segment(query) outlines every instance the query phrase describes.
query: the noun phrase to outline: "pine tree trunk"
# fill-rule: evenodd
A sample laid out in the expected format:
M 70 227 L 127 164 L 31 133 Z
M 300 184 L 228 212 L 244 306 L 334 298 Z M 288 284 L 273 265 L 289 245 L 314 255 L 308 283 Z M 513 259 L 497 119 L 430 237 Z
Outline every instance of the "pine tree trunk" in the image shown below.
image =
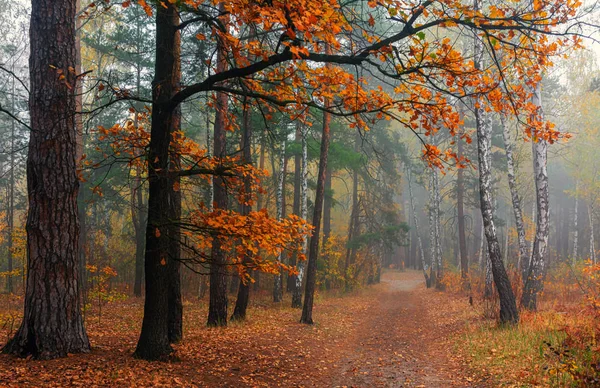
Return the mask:
M 547 258 L 549 230 L 549 192 L 547 166 L 547 152 L 548 144 L 543 138 L 532 142 L 532 146 L 534 159 L 534 167 L 537 211 L 536 224 L 536 232 L 531 259 L 525 283 L 521 302 L 522 306 L 529 310 L 535 311 L 537 307 L 537 295 L 542 289 L 544 272 Z M 541 91 L 539 87 L 535 91 L 531 102 L 541 109 Z
M 173 188 L 173 182 L 168 173 L 172 169 L 171 162 L 170 147 L 172 130 L 178 119 L 175 111 L 170 105 L 171 96 L 177 91 L 177 67 L 179 63 L 178 52 L 179 32 L 177 28 L 179 16 L 175 6 L 170 3 L 164 7 L 156 7 L 156 52 L 155 75 L 153 82 L 153 100 L 151 126 L 151 135 L 148 153 L 148 213 L 144 267 L 145 271 L 145 295 L 144 314 L 141 333 L 134 356 L 146 360 L 157 360 L 166 358 L 172 351 L 169 335 L 170 297 L 171 292 L 170 287 L 172 268 L 170 262 L 170 229 L 169 225 L 171 192 Z
M 75 119 L 76 105 L 75 92 L 77 79 L 69 67 L 74 68 L 76 64 L 75 33 L 76 0 L 33 0 L 31 12 L 30 47 L 30 67 L 31 95 L 30 102 L 31 128 L 27 164 L 27 186 L 29 202 L 27 221 L 27 244 L 28 268 L 23 320 L 16 334 L 3 349 L 3 353 L 8 353 L 42 359 L 65 357 L 70 353 L 89 352 L 90 346 L 81 315 L 79 273 L 79 224 L 77 202 L 79 183 L 77 176 L 76 153 L 77 144 Z
M 217 237 L 213 239 L 211 252 L 210 275 L 210 294 L 209 311 L 207 323 L 208 326 L 227 326 L 227 309 L 228 305 L 227 284 L 227 262 L 225 253 L 221 248 L 221 240 Z M 217 96 L 214 129 L 214 153 L 215 157 L 220 158 L 224 157 L 226 153 L 226 131 L 225 127 L 228 102 L 226 94 L 219 92 Z M 227 191 L 224 181 L 222 177 L 215 176 L 213 180 L 214 188 L 214 208 L 226 210 L 228 205 Z M 225 70 L 226 65 L 225 60 L 225 55 L 222 49 L 217 47 L 217 72 L 221 72 Z M 222 2 L 219 9 L 223 8 Z
M 500 323 L 517 323 L 519 319 L 514 293 L 503 263 L 494 220 L 491 187 L 492 183 L 491 174 L 492 169 L 491 160 L 491 148 L 492 126 L 483 106 L 478 106 L 475 110 L 478 152 L 479 179 L 480 201 L 481 210 L 493 277 L 500 300 Z M 475 69 L 480 70 L 482 66 L 483 45 L 478 36 L 475 36 Z M 474 0 L 474 10 L 480 10 L 479 0 Z M 485 102 L 480 99 L 479 104 L 481 105 Z
M 300 209 L 300 217 L 307 221 L 308 213 L 307 193 L 308 189 L 308 157 L 307 136 L 306 127 L 301 127 L 302 156 L 301 161 L 302 164 L 301 169 Z M 305 261 L 298 259 L 297 266 L 298 275 L 295 278 L 295 284 L 292 296 L 292 308 L 302 308 L 302 286 L 305 268 Z M 307 254 L 308 238 L 305 238 L 303 245 L 303 254 Z
M 302 314 L 300 322 L 307 324 L 313 324 L 312 314 L 316 284 L 316 274 L 319 249 L 320 232 L 324 195 L 325 178 L 327 167 L 330 137 L 330 127 L 331 115 L 325 111 L 323 114 L 323 128 L 321 140 L 320 156 L 313 216 L 313 233 L 310 240 L 308 260 L 307 266 L 305 296 Z M 325 105 L 329 107 L 329 102 L 327 98 Z

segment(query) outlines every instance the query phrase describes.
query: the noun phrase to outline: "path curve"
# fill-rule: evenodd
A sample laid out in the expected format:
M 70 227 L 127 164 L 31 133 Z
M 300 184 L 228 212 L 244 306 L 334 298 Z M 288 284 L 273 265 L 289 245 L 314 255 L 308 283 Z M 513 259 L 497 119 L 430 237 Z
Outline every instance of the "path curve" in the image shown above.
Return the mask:
M 366 319 L 360 323 L 348 344 L 334 380 L 334 387 L 460 387 L 469 386 L 484 387 L 484 385 L 472 385 L 465 380 L 466 375 L 448 357 L 447 347 L 443 343 L 459 328 L 441 323 L 433 319 L 427 308 L 427 298 L 435 291 L 426 289 L 422 274 L 415 271 L 383 273 L 382 284 L 378 285 L 371 306 L 365 315 Z

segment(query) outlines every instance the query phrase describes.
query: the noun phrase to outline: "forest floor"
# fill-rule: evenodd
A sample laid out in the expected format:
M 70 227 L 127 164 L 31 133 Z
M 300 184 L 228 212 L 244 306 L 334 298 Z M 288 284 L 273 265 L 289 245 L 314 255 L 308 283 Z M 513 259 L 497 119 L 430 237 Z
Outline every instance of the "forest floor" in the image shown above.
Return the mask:
M 134 298 L 106 305 L 100 320 L 96 313 L 88 315 L 86 324 L 93 349 L 91 353 L 50 361 L 37 361 L 0 355 L 0 386 L 166 386 L 253 387 L 258 386 L 309 387 L 484 387 L 492 385 L 484 379 L 477 378 L 464 360 L 453 354 L 453 344 L 473 315 L 466 299 L 426 289 L 420 271 L 389 271 L 384 273 L 382 283 L 344 296 L 317 294 L 314 315 L 316 325 L 309 326 L 298 323 L 300 311 L 268 302 L 266 295 L 252 304 L 247 321 L 216 329 L 205 327 L 206 303 L 191 299 L 184 303 L 184 341 L 175 347 L 176 360 L 168 362 L 147 362 L 131 358 L 139 333 L 142 314 L 142 301 Z M 18 321 L 19 303 L 4 300 L 0 306 L 0 346 L 4 344 Z

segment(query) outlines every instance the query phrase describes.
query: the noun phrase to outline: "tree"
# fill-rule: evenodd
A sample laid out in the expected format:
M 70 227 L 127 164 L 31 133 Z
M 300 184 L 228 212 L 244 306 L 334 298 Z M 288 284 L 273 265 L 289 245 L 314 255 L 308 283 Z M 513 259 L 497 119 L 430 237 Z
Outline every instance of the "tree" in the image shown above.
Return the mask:
M 549 225 L 549 194 L 547 164 L 547 156 L 548 142 L 544 139 L 533 138 L 532 147 L 534 162 L 534 174 L 536 193 L 536 231 L 531 258 L 529 263 L 527 275 L 524 280 L 524 288 L 521 303 L 525 308 L 536 311 L 537 305 L 537 294 L 542 290 L 545 263 L 548 249 Z M 541 120 L 541 88 L 538 86 L 533 95 L 532 102 L 540 111 L 539 116 L 533 118 L 534 125 L 541 126 L 534 121 Z
M 156 7 L 156 58 L 153 97 L 152 122 L 149 146 L 148 166 L 148 216 L 146 238 L 145 265 L 145 277 L 146 293 L 144 307 L 144 315 L 140 337 L 134 356 L 142 359 L 153 360 L 164 358 L 172 352 L 169 335 L 169 311 L 170 265 L 167 261 L 174 260 L 168 256 L 170 243 L 168 221 L 170 193 L 172 189 L 172 181 L 168 174 L 171 157 L 169 151 L 174 121 L 174 109 L 167 104 L 177 87 L 175 83 L 178 63 L 179 65 L 177 45 L 179 41 L 179 16 L 175 6 L 171 3 L 166 7 Z
M 309 244 L 305 292 L 302 314 L 300 322 L 307 324 L 313 324 L 312 313 L 316 283 L 316 278 L 317 260 L 319 252 L 319 246 L 321 223 L 321 218 L 323 207 L 325 179 L 329 150 L 331 114 L 325 112 L 323 115 L 323 124 L 321 140 L 320 156 L 317 179 L 317 184 L 314 204 L 313 219 L 312 217 L 313 232 Z M 326 99 L 325 106 L 327 107 L 329 103 Z
M 509 188 L 511 196 L 512 205 L 515 218 L 515 224 L 517 231 L 518 248 L 519 248 L 518 266 L 519 270 L 525 269 L 528 262 L 527 255 L 527 246 L 525 234 L 525 227 L 523 219 L 523 214 L 521 204 L 521 199 L 518 192 L 516 179 L 512 145 L 510 138 L 510 131 L 505 119 L 501 114 L 500 118 L 503 131 L 503 137 L 507 162 L 507 171 Z
M 479 183 L 481 214 L 482 214 L 485 234 L 487 241 L 487 250 L 495 284 L 500 298 L 500 322 L 505 323 L 517 323 L 519 319 L 515 299 L 510 282 L 503 263 L 494 220 L 491 181 L 491 136 L 492 128 L 490 116 L 485 112 L 482 99 L 478 97 L 475 102 L 475 109 L 479 174 Z M 475 40 L 474 60 L 476 69 L 482 69 L 483 42 L 476 35 Z M 480 6 L 479 0 L 474 0 L 474 9 L 478 10 Z
M 76 110 L 75 87 L 80 80 L 75 72 L 76 57 L 75 42 L 75 21 L 77 5 L 75 0 L 33 0 L 31 13 L 30 60 L 31 96 L 30 100 L 31 130 L 27 166 L 29 209 L 27 220 L 28 271 L 23 322 L 17 332 L 4 348 L 2 352 L 44 359 L 65 357 L 70 353 L 89 352 L 90 346 L 81 315 L 78 253 L 79 225 L 77 203 L 77 195 L 79 187 L 76 160 L 75 114 Z

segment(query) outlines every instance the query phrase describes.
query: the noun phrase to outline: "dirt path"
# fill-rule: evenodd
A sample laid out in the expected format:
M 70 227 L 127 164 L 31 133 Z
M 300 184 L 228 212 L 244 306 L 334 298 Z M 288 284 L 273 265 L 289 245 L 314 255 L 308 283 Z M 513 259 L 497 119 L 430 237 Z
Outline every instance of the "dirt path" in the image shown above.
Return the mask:
M 204 322 L 207 312 L 206 303 L 191 299 L 185 301 L 184 328 L 184 341 L 175 347 L 177 360 L 169 362 L 147 362 L 131 358 L 138 337 L 143 310 L 142 300 L 132 299 L 112 304 L 104 310 L 101 322 L 92 312 L 85 323 L 94 349 L 91 353 L 58 360 L 38 361 L 0 355 L 0 387 L 68 387 L 86 385 L 93 387 L 397 387 L 485 387 L 468 381 L 468 371 L 448 355 L 453 345 L 449 338 L 463 327 L 467 303 L 448 294 L 425 289 L 420 272 L 390 272 L 384 274 L 381 284 L 342 296 L 319 294 L 315 303 L 316 325 L 307 326 L 298 322 L 299 310 L 289 308 L 289 298 L 282 304 L 273 304 L 269 293 L 255 295 L 247 322 L 216 329 L 205 328 Z M 15 318 L 0 325 L 0 347 L 15 328 L 5 323 L 20 320 Z M 14 303 L 13 309 L 0 308 L 0 318 L 18 316 L 21 303 Z
M 374 295 L 374 299 L 359 327 L 347 343 L 347 347 L 334 385 L 339 386 L 364 387 L 383 386 L 388 387 L 440 387 L 481 386 L 485 385 L 471 383 L 466 375 L 448 356 L 446 341 L 450 335 L 461 327 L 456 321 L 437 320 L 429 310 L 427 301 L 432 298 L 432 290 L 426 290 L 422 276 L 419 272 L 409 272 L 399 273 L 391 272 L 385 274 Z

